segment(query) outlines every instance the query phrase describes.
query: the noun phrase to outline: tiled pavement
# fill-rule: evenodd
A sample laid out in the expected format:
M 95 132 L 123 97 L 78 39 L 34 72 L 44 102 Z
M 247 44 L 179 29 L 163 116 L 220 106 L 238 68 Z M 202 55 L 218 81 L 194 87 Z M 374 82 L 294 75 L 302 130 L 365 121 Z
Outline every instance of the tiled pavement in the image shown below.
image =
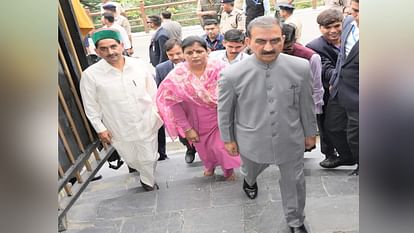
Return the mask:
M 68 213 L 68 233 L 211 233 L 289 233 L 284 219 L 278 182 L 279 172 L 276 166 L 271 166 L 258 178 L 259 194 L 256 200 L 251 200 L 246 197 L 241 188 L 243 179 L 239 171 L 236 170 L 237 180 L 232 182 L 224 181 L 221 169 L 216 169 L 215 177 L 202 177 L 202 164 L 197 158 L 193 164 L 186 164 L 184 160 L 184 149 L 178 142 L 168 143 L 168 154 L 170 159 L 158 163 L 156 178 L 161 189 L 153 192 L 145 192 L 140 185 L 138 174 L 128 174 L 125 164 L 119 171 L 111 170 L 105 165 L 100 172 L 104 178 L 91 183 Z M 353 167 L 329 170 L 320 168 L 318 164 L 322 157 L 319 150 L 305 154 L 305 171 L 307 184 L 306 227 L 313 233 L 353 233 L 358 232 L 359 200 L 358 192 L 359 178 L 346 176 Z

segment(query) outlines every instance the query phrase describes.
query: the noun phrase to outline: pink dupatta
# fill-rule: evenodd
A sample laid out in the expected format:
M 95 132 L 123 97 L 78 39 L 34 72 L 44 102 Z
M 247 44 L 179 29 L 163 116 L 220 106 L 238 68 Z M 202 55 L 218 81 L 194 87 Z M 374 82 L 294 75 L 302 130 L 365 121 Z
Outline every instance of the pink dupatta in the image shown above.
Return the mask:
M 218 60 L 208 60 L 205 71 L 201 77 L 197 78 L 190 70 L 187 62 L 180 63 L 170 72 L 160 85 L 157 94 L 156 101 L 158 109 L 169 135 L 174 140 L 178 135 L 183 136 L 185 135 L 182 129 L 178 125 L 170 107 L 181 102 L 186 101 L 192 102 L 200 106 L 208 108 L 217 108 L 217 84 L 221 70 L 225 67 L 225 63 Z

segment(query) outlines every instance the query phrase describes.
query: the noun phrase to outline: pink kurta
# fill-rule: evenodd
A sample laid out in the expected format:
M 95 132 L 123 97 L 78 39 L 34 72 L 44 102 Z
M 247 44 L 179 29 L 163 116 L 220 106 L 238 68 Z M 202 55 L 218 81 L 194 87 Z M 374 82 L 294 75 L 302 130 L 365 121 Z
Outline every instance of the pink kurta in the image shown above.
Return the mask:
M 234 168 L 240 167 L 240 156 L 234 157 L 230 156 L 224 147 L 224 144 L 220 137 L 217 118 L 217 82 L 221 70 L 225 64 L 220 61 L 209 61 L 202 77 L 197 78 L 189 71 L 187 62 L 179 65 L 173 70 L 169 74 L 159 87 L 157 95 L 157 104 L 161 116 L 164 120 L 168 133 L 173 139 L 178 135 L 184 136 L 184 131 L 191 128 L 195 129 L 199 135 L 200 141 L 194 144 L 204 165 L 206 170 L 213 171 L 217 164 L 221 166 L 226 177 L 232 174 Z

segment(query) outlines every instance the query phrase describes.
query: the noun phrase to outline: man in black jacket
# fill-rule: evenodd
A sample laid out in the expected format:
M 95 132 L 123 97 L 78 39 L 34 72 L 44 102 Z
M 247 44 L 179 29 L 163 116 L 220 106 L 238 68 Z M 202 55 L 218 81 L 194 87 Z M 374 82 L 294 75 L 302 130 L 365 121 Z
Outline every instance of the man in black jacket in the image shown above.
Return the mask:
M 152 29 L 157 30 L 151 40 L 151 43 L 149 49 L 150 62 L 154 67 L 163 62 L 168 60 L 168 57 L 166 53 L 165 44 L 168 39 L 169 39 L 169 35 L 167 31 L 160 25 L 162 21 L 160 16 L 156 15 L 152 15 L 148 17 L 147 22 Z M 158 130 L 158 146 L 159 160 L 164 160 L 168 157 L 166 153 L 166 139 L 164 125 Z
M 353 156 L 352 160 L 358 164 L 358 166 L 350 175 L 359 175 L 359 0 L 351 0 L 351 16 L 346 17 L 343 23 L 343 29 L 341 37 L 341 45 L 335 72 L 331 79 L 330 83 L 332 87 L 331 90 L 332 99 L 337 98 L 339 105 L 345 109 L 346 117 L 346 125 L 347 139 Z M 348 161 L 342 160 L 341 163 L 345 163 Z
M 148 17 L 147 22 L 149 24 L 150 28 L 156 31 L 154 35 L 151 40 L 151 43 L 149 47 L 149 51 L 150 61 L 151 63 L 154 67 L 159 64 L 163 62 L 168 60 L 168 58 L 166 54 L 165 46 L 165 42 L 169 39 L 169 35 L 167 31 L 162 27 L 161 28 L 161 23 L 162 21 L 160 16 L 156 15 L 152 15 Z
M 340 161 L 352 161 L 348 164 L 351 165 L 355 164 L 352 160 L 352 154 L 347 141 L 347 137 L 345 127 L 346 123 L 345 112 L 344 108 L 339 105 L 337 99 L 330 99 L 329 87 L 329 83 L 335 69 L 340 49 L 343 14 L 339 10 L 331 8 L 323 11 L 318 15 L 317 20 L 322 35 L 309 43 L 306 46 L 318 53 L 321 57 L 322 65 L 322 81 L 324 88 L 324 100 L 323 113 L 317 116 L 318 127 L 320 132 L 320 138 L 321 152 L 327 157 L 322 161 L 320 162 L 320 166 L 326 168 L 334 168 L 345 164 Z
M 184 56 L 181 45 L 181 40 L 174 38 L 170 38 L 165 44 L 166 52 L 169 59 L 166 61 L 157 65 L 155 69 L 156 75 L 155 80 L 158 88 L 161 83 L 167 76 L 171 70 L 173 70 L 175 66 L 179 63 L 184 62 Z M 196 150 L 194 146 L 189 143 L 186 138 L 179 137 L 180 142 L 184 144 L 187 148 L 185 156 L 185 162 L 190 163 L 194 162 Z M 158 141 L 166 144 L 165 136 L 165 130 L 163 125 L 159 132 L 158 137 Z M 166 154 L 160 155 L 159 160 L 164 160 L 168 158 Z M 164 147 L 164 153 L 165 151 L 165 145 Z
M 244 7 L 245 7 L 246 21 L 246 29 L 250 21 L 260 16 L 266 15 L 266 10 L 269 10 L 269 3 L 267 0 L 266 2 L 262 0 L 245 0 Z

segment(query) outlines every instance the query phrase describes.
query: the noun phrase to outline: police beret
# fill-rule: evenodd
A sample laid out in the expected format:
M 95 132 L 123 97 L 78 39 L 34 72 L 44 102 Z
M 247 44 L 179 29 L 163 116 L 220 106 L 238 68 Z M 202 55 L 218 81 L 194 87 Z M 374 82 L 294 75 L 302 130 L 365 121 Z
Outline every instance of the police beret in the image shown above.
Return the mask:
M 286 3 L 282 3 L 278 4 L 279 8 L 282 9 L 295 9 L 295 8 L 292 4 Z
M 232 3 L 235 1 L 233 0 L 220 0 L 221 3 Z
M 106 3 L 108 4 L 105 4 L 101 7 L 106 10 L 111 9 L 116 9 L 116 6 L 110 3 Z

